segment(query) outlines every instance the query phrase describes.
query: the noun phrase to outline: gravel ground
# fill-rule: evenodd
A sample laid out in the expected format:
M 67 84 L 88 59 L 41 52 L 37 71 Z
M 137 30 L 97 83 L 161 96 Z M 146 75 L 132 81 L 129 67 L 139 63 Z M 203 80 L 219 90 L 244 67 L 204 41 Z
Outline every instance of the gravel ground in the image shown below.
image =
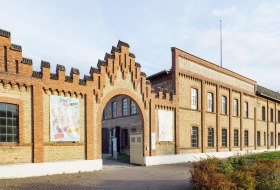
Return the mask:
M 104 163 L 104 170 L 100 171 L 83 173 L 54 175 L 50 176 L 37 177 L 14 179 L 10 179 L 0 180 L 0 189 L 22 189 L 31 190 L 44 189 L 48 190 L 59 189 L 83 189 L 97 189 L 130 190 L 128 189 L 138 190 L 147 189 L 152 190 L 157 189 L 164 190 L 173 189 L 171 190 L 180 189 L 191 189 L 189 181 L 191 175 L 189 171 L 191 165 L 190 163 L 166 165 L 154 166 L 147 167 L 141 166 L 136 166 L 127 164 L 123 164 L 113 161 L 106 160 Z

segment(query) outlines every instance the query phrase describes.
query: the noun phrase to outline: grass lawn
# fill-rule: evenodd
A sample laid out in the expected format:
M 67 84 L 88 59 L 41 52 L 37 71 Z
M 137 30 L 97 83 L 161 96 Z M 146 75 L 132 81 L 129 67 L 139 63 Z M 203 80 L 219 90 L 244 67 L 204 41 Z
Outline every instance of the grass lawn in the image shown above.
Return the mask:
M 274 160 L 280 160 L 280 151 L 274 151 L 272 152 L 266 152 L 258 154 L 255 154 L 243 156 L 242 157 L 246 159 L 259 159 Z

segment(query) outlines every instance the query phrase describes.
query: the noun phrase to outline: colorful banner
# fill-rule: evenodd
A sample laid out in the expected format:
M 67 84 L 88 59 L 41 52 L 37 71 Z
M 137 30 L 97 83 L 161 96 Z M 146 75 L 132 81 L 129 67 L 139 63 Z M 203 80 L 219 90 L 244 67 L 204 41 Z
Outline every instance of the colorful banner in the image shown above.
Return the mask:
M 51 95 L 50 98 L 50 141 L 55 141 L 55 142 L 59 141 L 63 142 L 76 141 L 80 141 L 80 103 L 79 99 L 59 96 L 55 96 Z

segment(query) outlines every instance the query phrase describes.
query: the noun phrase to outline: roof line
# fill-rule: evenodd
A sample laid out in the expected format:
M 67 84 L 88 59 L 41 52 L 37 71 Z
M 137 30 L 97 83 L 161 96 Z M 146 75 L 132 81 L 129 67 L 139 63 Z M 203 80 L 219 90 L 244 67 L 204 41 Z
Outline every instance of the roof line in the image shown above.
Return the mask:
M 258 82 L 254 80 L 240 74 L 233 71 L 220 66 L 216 64 L 206 60 L 197 56 L 187 52 L 176 47 L 171 47 L 172 51 L 174 49 L 176 49 L 193 57 L 201 60 L 214 66 L 220 69 L 230 72 L 239 76 L 248 80 L 249 80 L 254 83 L 256 83 Z

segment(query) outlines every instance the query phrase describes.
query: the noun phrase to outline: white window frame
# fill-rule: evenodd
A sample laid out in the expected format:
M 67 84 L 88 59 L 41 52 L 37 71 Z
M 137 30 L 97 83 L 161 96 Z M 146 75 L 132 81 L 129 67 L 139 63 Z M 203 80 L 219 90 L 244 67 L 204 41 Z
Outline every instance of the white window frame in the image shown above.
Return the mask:
M 227 112 L 227 97 L 226 96 L 222 96 L 222 105 L 221 103 L 222 107 L 222 111 L 221 109 L 223 115 L 224 113 L 226 116 Z
M 192 88 L 191 89 L 191 109 L 196 110 L 198 110 L 198 89 Z
M 214 94 L 210 92 L 208 92 L 207 98 L 208 106 L 207 111 L 210 112 L 214 112 L 214 101 L 213 103 L 214 98 Z
M 233 116 L 239 116 L 239 108 L 238 110 L 239 106 L 238 103 L 238 99 L 234 99 L 233 113 Z

